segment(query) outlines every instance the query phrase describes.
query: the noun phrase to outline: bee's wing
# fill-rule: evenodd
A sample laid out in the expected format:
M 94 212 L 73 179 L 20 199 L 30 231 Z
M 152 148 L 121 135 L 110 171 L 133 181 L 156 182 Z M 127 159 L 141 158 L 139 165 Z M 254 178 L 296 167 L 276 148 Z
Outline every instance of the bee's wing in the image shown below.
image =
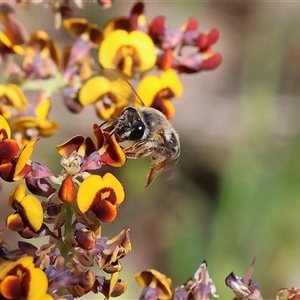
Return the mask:
M 154 179 L 163 172 L 171 167 L 176 164 L 179 159 L 179 157 L 175 159 L 171 159 L 170 157 L 158 157 L 160 156 L 153 158 L 152 156 L 152 161 L 150 165 L 149 173 L 148 173 L 145 185 L 145 190 L 154 180 Z
M 129 106 L 141 107 L 145 106 L 142 100 L 137 93 L 128 80 L 128 79 L 125 75 L 118 71 L 113 69 L 103 69 L 103 70 L 102 74 L 111 81 L 111 89 L 119 96 L 124 97 L 128 102 Z
M 164 159 L 156 159 L 151 162 L 151 163 L 149 172 L 147 176 L 146 182 L 144 188 L 145 190 L 154 180 L 154 179 L 166 169 L 167 161 Z

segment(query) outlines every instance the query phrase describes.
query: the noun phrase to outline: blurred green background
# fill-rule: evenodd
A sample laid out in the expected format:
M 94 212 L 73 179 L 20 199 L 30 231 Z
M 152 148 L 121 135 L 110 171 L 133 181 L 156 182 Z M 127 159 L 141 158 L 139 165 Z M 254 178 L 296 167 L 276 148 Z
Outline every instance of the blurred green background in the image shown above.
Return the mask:
M 179 99 L 174 100 L 176 114 L 172 122 L 180 134 L 182 154 L 179 163 L 171 170 L 161 176 L 143 194 L 143 189 L 149 165 L 149 159 L 128 162 L 125 167 L 113 171 L 126 186 L 126 199 L 115 222 L 103 225 L 103 234 L 112 237 L 124 227 L 130 227 L 133 249 L 122 262 L 124 266 L 122 274 L 128 285 L 128 292 L 119 299 L 137 299 L 140 292 L 133 279 L 134 274 L 148 268 L 155 268 L 173 279 L 173 287 L 183 284 L 196 270 L 203 260 L 207 260 L 210 274 L 214 281 L 221 299 L 233 299 L 233 294 L 224 284 L 225 277 L 233 270 L 236 275 L 243 276 L 253 260 L 257 256 L 253 278 L 259 284 L 264 298 L 271 298 L 279 287 L 300 286 L 300 158 L 300 98 L 300 43 L 299 39 L 300 17 L 300 3 L 295 2 L 241 1 L 237 2 L 217 1 L 145 1 L 145 12 L 149 22 L 154 16 L 164 15 L 169 25 L 174 28 L 179 27 L 190 17 L 198 18 L 201 32 L 216 28 L 220 31 L 220 39 L 213 48 L 223 56 L 223 63 L 217 70 L 193 75 L 181 75 L 185 94 Z M 59 156 L 53 147 L 76 134 L 90 135 L 92 123 L 100 123 L 91 107 L 79 115 L 70 115 L 64 107 L 59 96 L 53 102 L 51 117 L 61 122 L 61 127 L 57 135 L 39 142 L 32 158 L 45 163 L 55 172 L 60 172 Z M 72 40 L 65 29 L 55 30 L 53 26 L 53 15 L 45 5 L 31 5 L 30 9 L 18 8 L 16 13 L 30 33 L 38 29 L 44 29 L 62 45 L 72 44 Z M 112 16 L 129 14 L 133 1 L 115 1 L 111 9 L 103 10 L 95 3 L 87 1 L 83 11 L 77 9 L 74 16 L 87 18 L 103 27 Z M 11 185 L 2 185 L 2 200 L 6 201 Z M 2 211 L 0 216 L 4 221 L 7 211 Z M 92 294 L 84 299 L 95 298 Z

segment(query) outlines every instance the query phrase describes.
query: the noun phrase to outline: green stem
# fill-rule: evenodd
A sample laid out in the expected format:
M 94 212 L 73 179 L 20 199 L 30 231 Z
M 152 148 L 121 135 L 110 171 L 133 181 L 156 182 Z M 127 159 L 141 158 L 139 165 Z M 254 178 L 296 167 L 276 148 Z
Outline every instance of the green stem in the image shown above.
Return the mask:
M 56 91 L 59 89 L 66 87 L 69 83 L 64 79 L 62 75 L 58 73 L 55 77 L 47 79 L 42 79 L 28 80 L 23 82 L 19 87 L 23 90 L 42 90 L 46 91 L 49 95 L 51 95 Z
M 66 222 L 64 227 L 65 229 L 64 235 L 65 239 L 65 243 L 68 245 L 70 245 L 70 241 L 71 243 L 73 239 L 73 230 L 72 226 L 73 218 L 73 212 L 70 204 L 64 204 L 64 206 L 66 217 Z
M 73 239 L 73 230 L 72 226 L 73 214 L 70 204 L 64 204 L 62 208 L 62 212 L 63 210 L 65 214 L 64 235 L 64 242 L 60 243 L 60 241 L 57 245 L 57 246 L 60 250 L 62 255 L 66 258 L 68 257 L 68 253 L 73 250 L 72 249 L 70 246 Z

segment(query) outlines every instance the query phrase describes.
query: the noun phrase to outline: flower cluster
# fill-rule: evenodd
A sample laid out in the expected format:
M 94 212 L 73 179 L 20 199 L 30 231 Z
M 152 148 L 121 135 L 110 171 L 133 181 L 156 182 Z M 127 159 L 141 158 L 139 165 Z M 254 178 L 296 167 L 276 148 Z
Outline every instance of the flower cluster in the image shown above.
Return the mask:
M 164 17 L 160 16 L 155 18 L 148 25 L 144 12 L 144 5 L 141 1 L 133 5 L 129 17 L 117 17 L 110 20 L 103 29 L 96 24 L 82 18 L 71 18 L 63 20 L 63 25 L 74 39 L 74 43 L 62 49 L 45 31 L 39 30 L 29 35 L 23 26 L 15 17 L 13 8 L 8 4 L 0 4 L 0 11 L 5 29 L 2 35 L 3 47 L 0 47 L 0 55 L 3 59 L 8 53 L 22 55 L 22 65 L 17 64 L 11 56 L 6 68 L 6 77 L 15 83 L 22 86 L 22 90 L 38 90 L 35 107 L 26 106 L 26 97 L 19 91 L 15 91 L 13 95 L 9 95 L 0 107 L 7 118 L 26 116 L 33 120 L 18 120 L 16 127 L 21 131 L 24 126 L 27 130 L 30 122 L 36 135 L 47 136 L 56 132 L 58 125 L 53 121 L 48 120 L 48 115 L 51 105 L 51 96 L 59 90 L 64 102 L 71 112 L 78 113 L 86 106 L 94 105 L 97 114 L 100 118 L 105 120 L 115 116 L 119 116 L 124 107 L 141 103 L 136 94 L 131 92 L 120 83 L 100 70 L 107 69 L 117 70 L 127 78 L 142 78 L 137 88 L 137 93 L 142 100 L 144 105 L 153 107 L 161 111 L 170 119 L 174 114 L 175 110 L 171 100 L 182 95 L 183 89 L 178 73 L 194 73 L 215 68 L 219 66 L 222 60 L 221 56 L 213 51 L 212 47 L 219 37 L 218 31 L 214 29 L 207 33 L 199 32 L 196 20 L 192 18 L 179 29 L 171 29 L 166 26 Z M 67 12 L 64 7 L 69 5 L 64 0 L 51 3 L 55 12 Z M 92 49 L 96 49 L 98 53 L 98 62 L 94 61 L 90 55 Z M 193 48 L 194 52 L 188 55 L 184 54 L 185 47 Z M 5 86 L 4 89 L 11 90 L 14 86 Z M 155 71 L 155 74 L 146 75 L 150 71 Z M 14 115 L 9 108 L 14 108 Z
M 206 261 L 203 261 L 195 273 L 193 277 L 188 279 L 186 283 L 178 287 L 173 291 L 171 289 L 171 279 L 165 275 L 157 271 L 152 269 L 141 272 L 134 277 L 136 281 L 142 290 L 139 300 L 146 300 L 171 299 L 186 300 L 188 299 L 195 300 L 199 299 L 204 300 L 208 300 L 212 298 L 218 298 L 215 285 L 209 275 Z
M 68 298 L 81 296 L 91 291 L 95 293 L 101 292 L 108 298 L 112 295 L 124 293 L 126 285 L 119 277 L 122 266 L 119 260 L 125 256 L 131 249 L 129 229 L 124 229 L 116 236 L 110 239 L 101 235 L 101 222 L 111 222 L 116 218 L 118 208 L 125 198 L 124 188 L 114 175 L 107 173 L 103 176 L 90 174 L 90 170 L 96 170 L 105 165 L 117 167 L 125 164 L 125 156 L 122 149 L 113 137 L 109 137 L 94 124 L 95 143 L 91 137 L 76 136 L 56 147 L 61 156 L 62 171 L 56 177 L 48 167 L 30 158 L 37 140 L 29 142 L 22 148 L 17 141 L 11 138 L 11 130 L 4 117 L 0 116 L 1 126 L 0 130 L 2 139 L 0 144 L 1 154 L 0 177 L 7 181 L 24 180 L 25 184 L 21 183 L 17 184 L 9 196 L 8 204 L 15 212 L 6 217 L 6 224 L 7 228 L 18 233 L 21 237 L 28 239 L 48 236 L 49 240 L 38 249 L 31 243 L 19 242 L 20 255 L 30 257 L 30 261 L 25 260 L 25 272 L 30 272 L 39 267 L 45 278 L 45 287 L 37 299 L 47 291 L 51 297 L 61 296 L 63 291 Z M 4 280 L 0 282 L 0 291 L 4 297 L 15 291 L 10 289 L 14 283 Z M 89 268 L 95 265 L 112 276 L 108 279 L 94 274 Z M 3 270 L 4 277 L 11 272 L 15 272 L 15 268 L 22 268 L 23 260 L 19 259 L 17 263 L 12 263 L 9 268 Z M 28 299 L 32 299 L 32 283 L 28 283 L 28 287 L 22 296 Z M 13 279 L 23 284 L 23 276 Z M 36 280 L 34 276 L 28 275 L 31 280 Z M 13 299 L 20 299 L 13 294 Z
M 0 85 L 0 176 L 3 182 L 17 182 L 6 201 L 13 212 L 4 220 L 6 227 L 27 241 L 18 241 L 18 249 L 11 250 L 1 238 L 0 265 L 0 299 L 74 299 L 90 292 L 101 293 L 107 298 L 120 296 L 126 289 L 126 283 L 119 277 L 122 268 L 121 260 L 131 251 L 130 228 L 124 228 L 111 238 L 102 235 L 101 226 L 103 222 L 113 222 L 125 198 L 125 187 L 110 171 L 100 176 L 95 172 L 104 166 L 122 167 L 128 158 L 132 158 L 137 150 L 134 145 L 124 148 L 111 126 L 128 106 L 148 106 L 160 111 L 160 115 L 168 119 L 176 113 L 171 99 L 182 96 L 183 86 L 180 80 L 180 73 L 193 73 L 218 68 L 223 58 L 211 49 L 218 38 L 218 31 L 214 29 L 208 33 L 200 33 L 195 19 L 191 19 L 179 29 L 171 29 L 166 26 L 164 18 L 160 16 L 147 23 L 144 13 L 144 3 L 138 2 L 134 4 L 128 17 L 117 17 L 110 20 L 103 28 L 83 18 L 72 18 L 72 9 L 68 0 L 42 1 L 54 12 L 55 26 L 58 30 L 67 30 L 74 42 L 63 49 L 46 31 L 40 29 L 30 34 L 16 16 L 13 4 L 31 1 L 19 1 L 0 4 L 0 22 L 3 29 L 0 33 L 0 64 L 4 65 L 3 81 Z M 93 137 L 77 135 L 55 147 L 62 159 L 60 159 L 61 170 L 57 175 L 51 171 L 52 167 L 32 159 L 35 145 L 58 131 L 59 122 L 50 118 L 49 113 L 55 96 L 60 97 L 71 113 L 79 113 L 87 106 L 93 105 L 97 115 L 108 127 L 103 127 L 96 124 L 92 125 Z M 155 294 L 159 299 L 169 299 L 172 295 L 169 279 L 155 270 L 149 270 L 136 276 L 136 280 L 143 289 L 143 299 Z M 175 297 L 185 294 L 191 297 L 215 295 L 215 288 L 207 272 L 206 263 L 203 263 L 193 278 L 175 292 Z M 167 165 L 168 161 L 158 159 L 152 167 L 151 181 Z M 166 139 L 178 159 L 179 151 L 175 133 Z M 40 247 L 26 240 L 41 238 Z M 185 47 L 193 47 L 193 54 L 184 55 Z M 98 0 L 99 4 L 107 8 L 112 2 Z M 136 92 L 128 80 L 134 80 L 138 83 Z M 151 151 L 140 152 L 140 157 L 150 156 Z M 74 4 L 83 9 L 83 1 L 76 0 Z M 97 61 L 92 58 L 91 52 L 97 50 Z M 29 98 L 28 91 L 34 91 L 34 100 Z M 99 275 L 94 266 L 104 272 Z M 139 141 L 142 146 L 146 141 Z
M 146 270 L 139 273 L 135 276 L 135 279 L 142 291 L 138 300 L 208 300 L 218 298 L 220 297 L 216 292 L 216 287 L 208 272 L 207 262 L 203 261 L 195 273 L 193 277 L 189 278 L 183 285 L 179 286 L 172 290 L 171 287 L 172 282 L 170 278 L 156 270 L 152 269 Z M 258 285 L 251 279 L 254 268 L 255 258 L 245 276 L 241 277 L 237 276 L 232 272 L 225 278 L 225 283 L 235 294 L 234 300 L 261 300 L 263 299 Z M 281 288 L 275 294 L 275 300 L 298 300 L 300 295 L 300 289 L 296 288 Z

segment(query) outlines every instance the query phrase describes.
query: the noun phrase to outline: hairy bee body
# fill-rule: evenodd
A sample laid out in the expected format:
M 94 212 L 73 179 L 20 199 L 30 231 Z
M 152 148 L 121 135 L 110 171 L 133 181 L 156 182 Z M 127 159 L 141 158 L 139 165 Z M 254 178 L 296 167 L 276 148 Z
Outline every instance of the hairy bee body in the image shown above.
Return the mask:
M 163 113 L 151 107 L 143 107 L 139 108 L 135 107 L 126 107 L 122 112 L 120 117 L 113 118 L 104 123 L 101 127 L 115 137 L 118 142 L 131 141 L 134 143 L 124 149 L 127 158 L 134 159 L 144 158 L 145 157 L 150 156 L 152 160 L 150 167 L 150 169 L 145 186 L 147 187 L 158 175 L 168 167 L 174 164 L 178 159 L 180 155 L 180 148 L 179 135 Z

